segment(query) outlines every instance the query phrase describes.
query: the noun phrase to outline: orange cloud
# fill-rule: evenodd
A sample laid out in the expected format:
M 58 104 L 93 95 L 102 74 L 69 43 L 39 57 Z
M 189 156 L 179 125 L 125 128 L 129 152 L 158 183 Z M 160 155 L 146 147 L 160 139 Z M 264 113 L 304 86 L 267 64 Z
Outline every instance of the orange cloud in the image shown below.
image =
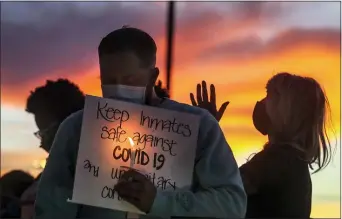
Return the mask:
M 216 63 L 218 59 L 230 63 L 240 63 L 253 62 L 254 59 L 258 60 L 263 59 L 273 58 L 276 56 L 297 52 L 298 48 L 304 48 L 318 50 L 322 52 L 338 54 L 340 53 L 340 31 L 336 29 L 292 29 L 280 33 L 270 40 L 265 42 L 259 37 L 252 35 L 239 39 L 234 39 L 227 42 L 216 45 L 211 48 L 207 48 L 199 55 L 199 59 L 204 62 L 212 60 Z

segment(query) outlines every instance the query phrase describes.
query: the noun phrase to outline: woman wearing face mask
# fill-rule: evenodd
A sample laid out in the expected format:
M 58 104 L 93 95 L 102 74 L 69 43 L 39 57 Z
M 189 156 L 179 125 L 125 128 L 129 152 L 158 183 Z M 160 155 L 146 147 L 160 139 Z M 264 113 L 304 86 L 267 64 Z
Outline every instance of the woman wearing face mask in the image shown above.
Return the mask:
M 314 169 L 316 173 L 327 166 L 331 159 L 331 147 L 326 133 L 325 122 L 329 108 L 328 100 L 319 84 L 312 78 L 298 76 L 286 73 L 280 73 L 271 78 L 266 85 L 267 94 L 265 98 L 256 103 L 253 113 L 253 124 L 260 133 L 268 136 L 268 141 L 262 150 L 246 163 L 240 167 L 241 174 L 246 192 L 248 196 L 248 201 L 246 218 L 309 218 L 311 210 L 312 187 L 309 169 Z M 215 87 L 211 85 L 211 96 L 209 101 L 205 82 L 202 82 L 203 93 L 199 84 L 197 88 L 197 104 L 193 94 L 189 94 L 193 105 L 208 109 L 219 121 L 228 103 L 224 103 L 220 110 L 216 111 L 215 94 Z

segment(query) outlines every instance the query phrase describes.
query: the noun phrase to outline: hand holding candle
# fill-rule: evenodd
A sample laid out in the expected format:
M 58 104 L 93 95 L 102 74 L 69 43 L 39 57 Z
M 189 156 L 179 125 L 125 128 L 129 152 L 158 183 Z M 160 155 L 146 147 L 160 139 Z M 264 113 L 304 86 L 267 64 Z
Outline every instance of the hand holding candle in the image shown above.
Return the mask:
M 131 154 L 130 159 L 131 157 L 130 162 L 130 168 L 133 168 L 135 161 L 135 155 L 136 151 L 134 147 L 134 143 L 131 137 L 128 137 L 131 147 Z

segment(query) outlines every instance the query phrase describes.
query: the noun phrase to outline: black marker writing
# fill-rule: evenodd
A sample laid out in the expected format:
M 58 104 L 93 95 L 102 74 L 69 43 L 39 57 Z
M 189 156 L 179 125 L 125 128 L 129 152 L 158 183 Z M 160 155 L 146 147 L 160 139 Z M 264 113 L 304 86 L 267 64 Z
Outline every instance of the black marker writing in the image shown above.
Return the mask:
M 150 159 L 148 154 L 144 151 L 139 149 L 136 152 L 136 163 L 141 165 L 145 166 L 149 163 Z
M 149 116 L 145 116 L 143 111 L 141 111 L 140 124 L 142 126 L 146 126 L 149 128 L 156 130 L 160 130 L 164 131 L 171 132 L 183 135 L 185 137 L 189 137 L 191 136 L 191 132 L 190 127 L 189 125 L 177 122 L 175 118 L 171 121 L 169 120 L 165 120 L 154 118 Z
M 122 178 L 120 177 L 124 174 L 125 170 L 123 169 L 116 168 L 112 168 L 111 174 L 111 178 L 113 179 L 117 179 L 118 180 Z
M 165 162 L 165 156 L 163 154 L 159 154 L 159 155 L 156 153 L 154 153 L 154 157 L 153 162 L 154 160 L 153 165 L 153 167 L 157 169 L 155 170 L 158 170 L 162 168 Z
M 115 198 L 115 194 L 118 194 L 115 191 L 114 186 L 110 187 L 106 186 L 104 186 L 101 193 L 101 197 L 104 198 L 114 199 Z M 117 195 L 118 196 L 116 196 L 118 200 L 121 200 L 121 197 Z
M 84 163 L 84 169 L 86 169 L 90 172 L 88 173 L 92 172 L 93 174 L 93 176 L 98 177 L 99 169 L 99 167 L 96 167 L 94 164 L 93 166 L 89 160 L 85 160 Z
M 176 188 L 176 182 L 164 176 L 162 176 L 156 177 L 156 174 L 154 173 L 148 173 L 144 175 L 152 182 L 154 186 L 163 190 L 170 188 L 172 188 L 174 191 Z M 119 180 L 125 171 L 125 170 L 118 168 L 112 168 L 111 177 L 112 179 L 116 179 Z M 110 188 L 106 188 L 106 192 Z M 114 197 L 114 194 L 113 195 Z
M 119 127 L 122 127 L 122 123 L 128 121 L 129 117 L 129 113 L 125 110 L 123 110 L 115 109 L 111 107 L 106 107 L 109 105 L 106 102 L 104 106 L 100 106 L 101 102 L 99 100 L 97 107 L 97 120 L 100 117 L 105 120 L 111 122 L 119 121 Z
M 125 137 L 126 131 L 124 130 L 119 126 L 117 128 L 113 128 L 109 129 L 107 126 L 103 126 L 102 129 L 101 138 L 104 139 L 108 139 L 112 140 L 116 142 L 124 143 L 127 139 L 127 137 Z
M 117 145 L 119 146 L 115 146 L 113 150 L 113 158 L 116 160 L 120 160 L 120 159 L 125 162 L 126 162 L 130 159 L 135 159 L 136 155 L 134 158 L 131 158 L 131 149 L 125 148 L 121 148 L 121 146 Z
M 138 149 L 135 153 L 135 157 L 133 159 L 135 160 L 135 164 L 139 164 L 144 166 L 148 165 L 151 160 L 153 161 L 153 167 L 157 170 L 159 170 L 164 166 L 165 162 L 165 156 L 162 154 L 158 153 L 154 153 L 152 157 L 150 158 L 149 154 L 142 150 Z M 133 158 L 131 158 L 131 149 L 123 148 L 122 149 L 119 145 L 114 147 L 112 155 L 115 160 L 121 160 L 125 162 L 126 162 Z M 113 179 L 115 178 L 120 179 L 118 178 L 121 173 L 120 173 L 115 172 L 114 174 L 112 170 L 112 174 L 111 174 Z
M 176 156 L 176 154 L 172 151 L 173 147 L 178 143 L 176 141 L 167 139 L 162 137 L 158 137 L 150 134 L 142 134 L 138 132 L 135 132 L 133 138 L 132 138 L 136 143 L 136 145 L 143 145 L 143 148 L 141 149 L 145 149 L 146 146 L 153 147 L 160 147 L 163 151 L 168 152 L 172 156 Z
M 161 189 L 164 190 L 168 188 L 172 188 L 174 191 L 176 188 L 176 182 L 163 176 L 156 177 L 156 174 L 154 173 L 148 173 L 150 174 L 146 174 L 146 176 L 153 184 L 156 187 Z

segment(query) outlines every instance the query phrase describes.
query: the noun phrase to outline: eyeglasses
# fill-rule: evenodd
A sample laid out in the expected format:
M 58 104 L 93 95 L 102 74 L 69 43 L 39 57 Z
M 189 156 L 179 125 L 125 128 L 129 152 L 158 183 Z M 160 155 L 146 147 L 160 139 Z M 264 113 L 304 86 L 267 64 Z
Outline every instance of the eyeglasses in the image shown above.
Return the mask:
M 44 135 L 51 129 L 55 127 L 57 124 L 58 126 L 58 122 L 54 122 L 45 129 L 41 130 L 39 130 L 33 133 L 35 137 L 36 137 L 41 140 Z
M 42 138 L 42 132 L 39 130 L 33 133 L 35 137 L 37 137 L 40 141 Z

